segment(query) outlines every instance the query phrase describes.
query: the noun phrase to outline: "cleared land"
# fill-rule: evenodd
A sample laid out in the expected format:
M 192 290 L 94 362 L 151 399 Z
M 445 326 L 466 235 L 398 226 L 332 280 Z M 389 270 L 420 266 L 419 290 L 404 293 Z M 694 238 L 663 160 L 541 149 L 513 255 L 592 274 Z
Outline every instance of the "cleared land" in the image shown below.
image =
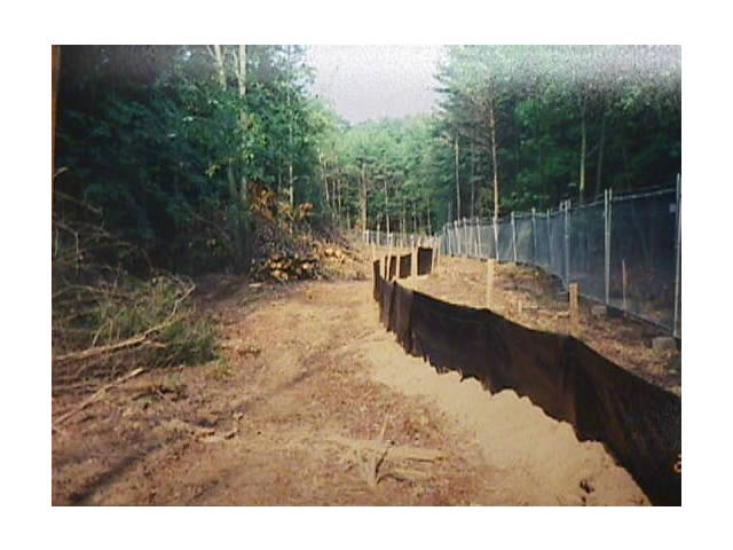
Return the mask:
M 318 282 L 250 287 L 246 281 L 219 277 L 201 285 L 198 300 L 218 326 L 224 358 L 212 364 L 170 371 L 146 372 L 114 388 L 69 419 L 53 433 L 53 504 L 198 504 L 291 505 L 647 504 L 647 499 L 626 471 L 617 466 L 600 443 L 577 441 L 570 426 L 551 419 L 528 401 L 507 390 L 492 396 L 474 380 L 461 380 L 457 373 L 439 374 L 421 360 L 407 356 L 378 322 L 371 281 Z M 445 260 L 436 274 L 415 283 L 451 301 L 470 303 L 471 293 L 465 279 L 474 277 L 468 267 L 465 277 L 455 270 L 463 260 Z M 77 405 L 78 398 L 64 395 L 53 400 L 55 418 Z M 508 285 L 523 268 L 500 266 L 497 286 Z M 514 291 L 506 288 L 506 305 Z M 480 288 L 479 266 L 475 282 Z

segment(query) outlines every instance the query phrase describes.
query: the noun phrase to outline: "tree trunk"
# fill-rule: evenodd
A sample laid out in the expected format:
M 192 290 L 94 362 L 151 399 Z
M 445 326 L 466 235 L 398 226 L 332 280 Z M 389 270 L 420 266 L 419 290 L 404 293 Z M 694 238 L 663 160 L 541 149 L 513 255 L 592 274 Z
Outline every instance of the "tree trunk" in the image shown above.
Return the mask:
M 586 117 L 586 99 L 583 95 L 581 106 L 581 146 L 580 155 L 579 178 L 579 185 L 578 189 L 579 195 L 579 203 L 583 203 L 585 187 L 586 157 L 587 138 Z
M 361 183 L 362 188 L 361 193 L 362 197 L 361 203 L 362 211 L 361 216 L 362 220 L 362 230 L 367 230 L 367 192 L 365 172 L 365 164 L 362 160 L 361 175 Z
M 243 268 L 248 267 L 250 260 L 250 250 L 247 242 L 246 225 L 242 226 L 242 221 L 246 224 L 249 200 L 248 193 L 248 183 L 246 173 L 242 170 L 240 180 L 238 214 L 240 218 L 244 214 L 245 220 L 240 220 L 240 225 L 239 229 L 242 251 L 242 260 L 244 264 Z M 246 64 L 246 45 L 239 45 L 237 49 L 237 74 L 238 92 L 240 100 L 239 114 L 240 122 L 243 130 L 246 130 L 248 121 L 244 103 L 246 96 L 247 89 L 246 84 L 247 73 Z M 246 163 L 246 159 L 242 158 L 243 164 Z
M 289 181 L 289 200 L 291 208 L 294 208 L 294 187 L 293 164 L 293 116 L 291 104 L 291 96 L 290 89 L 288 86 L 287 100 L 289 119 L 289 163 L 288 167 Z M 292 55 L 291 46 L 288 46 L 288 67 L 292 66 Z
M 294 208 L 294 177 L 293 172 L 292 151 L 291 153 L 288 168 L 289 193 L 289 201 L 291 208 Z M 290 136 L 291 150 L 292 148 L 292 124 L 290 127 Z
M 430 210 L 430 198 L 428 195 L 426 198 L 427 205 L 426 210 L 426 221 L 427 231 L 429 235 L 432 235 L 431 213 Z
M 460 191 L 459 180 L 459 150 L 458 137 L 457 132 L 454 139 L 455 161 L 455 182 L 456 186 L 457 208 L 456 207 L 457 218 L 455 219 L 460 219 L 461 211 Z
M 599 142 L 598 159 L 596 169 L 596 176 L 595 195 L 597 198 L 600 194 L 602 187 L 602 173 L 603 157 L 605 142 L 606 114 L 602 115 L 601 128 L 601 132 Z
M 493 97 L 489 103 L 489 113 L 490 139 L 492 159 L 493 179 L 494 201 L 494 220 L 496 221 L 499 216 L 499 185 L 498 170 L 496 132 L 496 123 Z
M 56 130 L 57 122 L 59 77 L 61 60 L 61 46 L 52 46 L 52 186 L 53 184 L 53 176 L 56 171 L 56 157 L 55 153 L 56 145 Z
M 241 199 L 239 187 L 236 176 L 233 159 L 230 158 L 227 165 L 227 175 L 229 196 L 233 212 L 231 218 L 231 235 L 233 246 L 235 270 L 239 272 L 243 271 L 244 267 L 244 256 L 241 217 Z M 213 45 L 213 52 L 218 76 L 219 84 L 223 92 L 227 92 L 227 81 L 222 50 L 220 45 Z
M 342 213 L 341 190 L 341 177 L 340 172 L 337 171 L 336 189 L 337 195 L 337 214 L 338 224 L 340 228 L 342 225 Z
M 406 211 L 404 197 L 402 200 L 402 215 L 400 227 L 403 234 L 407 234 L 406 219 Z
M 319 156 L 319 161 L 321 169 L 322 179 L 323 184 L 326 203 L 327 208 L 331 208 L 331 202 L 328 184 L 326 174 L 326 168 L 325 163 L 322 152 Z
M 388 235 L 390 232 L 390 218 L 389 214 L 388 195 L 388 191 L 387 180 L 385 177 L 384 182 L 385 205 L 385 209 L 386 229 Z
M 214 45 L 213 48 L 216 64 L 218 77 L 220 86 L 222 90 L 226 91 L 227 87 L 227 82 L 224 63 L 222 51 L 220 45 Z
M 471 197 L 470 216 L 473 217 L 475 216 L 475 148 L 473 139 L 472 138 L 470 152 L 471 162 L 470 183 Z

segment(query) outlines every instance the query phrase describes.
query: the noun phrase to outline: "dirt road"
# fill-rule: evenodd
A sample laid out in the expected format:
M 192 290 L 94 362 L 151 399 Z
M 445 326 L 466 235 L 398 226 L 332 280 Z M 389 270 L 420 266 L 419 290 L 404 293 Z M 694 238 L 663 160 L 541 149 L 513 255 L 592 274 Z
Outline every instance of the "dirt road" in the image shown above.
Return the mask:
M 617 466 L 599 443 L 578 442 L 569 425 L 554 421 L 527 400 L 507 391 L 492 396 L 473 380 L 461 380 L 457 374 L 438 374 L 423 361 L 407 356 L 379 324 L 369 281 L 305 283 L 288 287 L 252 287 L 232 281 L 212 288 L 200 298 L 220 327 L 225 359 L 209 365 L 144 374 L 115 389 L 53 433 L 53 504 L 411 505 L 530 504 L 644 504 L 648 501 L 626 471 Z M 75 399 L 61 397 L 54 402 L 55 415 L 71 408 Z

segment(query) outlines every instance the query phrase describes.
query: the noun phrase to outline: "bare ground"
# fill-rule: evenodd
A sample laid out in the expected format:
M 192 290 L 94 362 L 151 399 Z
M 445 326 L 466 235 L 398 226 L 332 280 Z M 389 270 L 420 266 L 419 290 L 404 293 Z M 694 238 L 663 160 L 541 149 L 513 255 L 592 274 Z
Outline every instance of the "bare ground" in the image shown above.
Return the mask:
M 376 306 L 371 297 L 371 281 L 317 282 L 252 288 L 240 280 L 230 278 L 211 281 L 198 298 L 220 328 L 224 359 L 204 366 L 146 373 L 114 388 L 53 432 L 53 500 L 55 505 L 416 505 L 647 504 L 647 499 L 625 470 L 617 466 L 598 442 L 578 442 L 569 425 L 553 420 L 528 401 L 507 390 L 492 396 L 473 380 L 461 381 L 457 373 L 439 374 L 421 360 L 407 356 L 378 323 Z M 55 418 L 74 407 L 79 399 L 64 395 L 53 400 Z

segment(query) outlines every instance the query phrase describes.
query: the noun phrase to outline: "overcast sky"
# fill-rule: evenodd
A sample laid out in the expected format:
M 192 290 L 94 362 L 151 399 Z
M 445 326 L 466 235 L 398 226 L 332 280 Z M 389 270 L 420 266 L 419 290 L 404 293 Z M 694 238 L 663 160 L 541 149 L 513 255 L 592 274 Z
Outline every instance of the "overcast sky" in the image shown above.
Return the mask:
M 328 100 L 338 113 L 350 122 L 355 123 L 371 119 L 377 120 L 386 117 L 399 117 L 428 112 L 434 107 L 437 96 L 434 89 L 437 84 L 434 78 L 441 50 L 441 46 L 326 46 L 320 45 L 307 47 L 307 61 L 316 71 L 314 90 L 316 94 Z

